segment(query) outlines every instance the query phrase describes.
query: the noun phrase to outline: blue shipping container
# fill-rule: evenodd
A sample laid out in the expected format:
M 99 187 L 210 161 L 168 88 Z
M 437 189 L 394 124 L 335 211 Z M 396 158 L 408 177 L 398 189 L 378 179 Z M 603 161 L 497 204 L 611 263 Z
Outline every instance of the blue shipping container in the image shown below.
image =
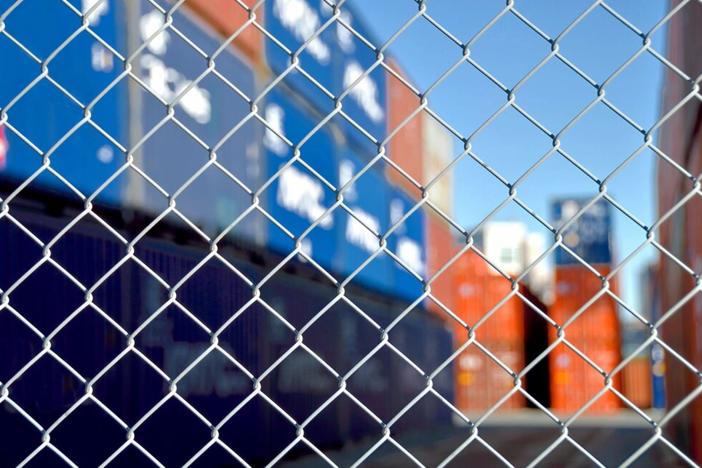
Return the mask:
M 333 205 L 336 199 L 334 188 L 338 186 L 337 167 L 332 134 L 326 128 L 320 128 L 300 147 L 300 157 L 313 171 L 297 161 L 285 168 L 264 192 L 264 205 L 269 214 L 296 238 L 323 215 L 324 211 Z M 299 106 L 276 90 L 268 95 L 264 110 L 265 118 L 272 129 L 266 129 L 263 140 L 267 170 L 266 179 L 275 175 L 294 155 L 291 144 L 297 146 L 318 123 Z M 338 223 L 334 214 L 330 213 L 303 239 L 302 246 L 305 252 L 323 267 L 332 269 L 337 248 L 335 235 Z M 271 221 L 266 221 L 267 246 L 285 256 L 295 248 L 295 240 Z
M 333 75 L 335 82 L 336 95 L 348 89 L 351 89 L 342 101 L 344 114 L 378 141 L 383 140 L 387 133 L 387 93 L 386 72 L 380 64 L 374 65 L 377 59 L 376 52 L 338 21 L 333 24 L 335 35 L 334 50 L 334 68 Z M 361 145 L 365 149 L 375 150 L 370 139 L 346 118 L 339 116 L 334 119 L 340 123 L 346 137 Z M 366 40 L 378 48 L 371 35 L 347 4 L 341 8 L 340 19 Z M 324 20 L 332 13 L 330 8 L 323 8 Z M 359 78 L 370 70 L 369 75 Z
M 271 69 L 278 75 L 286 73 L 292 62 L 291 54 L 296 52 L 302 44 L 310 38 L 325 22 L 322 3 L 305 0 L 272 0 L 265 2 L 266 30 L 291 52 L 285 51 L 280 45 L 271 40 L 266 40 L 266 58 Z M 299 67 L 301 68 L 330 93 L 337 95 L 336 83 L 334 79 L 335 68 L 334 63 L 335 53 L 334 22 L 311 41 L 299 56 Z M 286 76 L 284 81 L 317 107 L 324 110 L 331 110 L 334 102 L 314 83 L 294 68 Z
M 111 0 L 100 3 L 89 18 L 90 30 L 101 38 L 102 43 L 87 31 L 82 31 L 63 46 L 64 42 L 81 27 L 81 18 L 77 13 L 86 1 L 70 0 L 75 11 L 60 2 L 29 0 L 19 4 L 6 18 L 6 30 L 40 61 L 44 61 L 49 74 L 34 82 L 41 74 L 41 66 L 4 35 L 0 36 L 0 62 L 10 72 L 0 73 L 0 108 L 7 112 L 8 119 L 0 162 L 0 177 L 17 186 L 33 174 L 42 164 L 41 154 L 50 151 L 50 166 L 85 196 L 92 195 L 125 161 L 125 155 L 120 146 L 126 146 L 126 80 L 121 81 L 92 104 L 91 120 L 74 129 L 85 116 L 81 106 L 86 106 L 94 100 L 116 79 L 123 69 L 123 64 L 110 48 L 125 57 L 126 40 L 121 28 L 124 24 L 124 3 Z M 46 170 L 33 181 L 33 186 L 57 191 L 74 199 L 78 198 L 61 179 Z M 115 205 L 120 203 L 126 178 L 120 177 L 102 190 L 96 199 L 100 202 Z M 15 2 L 8 0 L 0 0 L 0 11 L 5 11 Z M 55 148 L 56 143 L 69 134 L 68 138 Z M 17 101 L 12 101 L 26 91 Z
M 376 60 L 376 52 L 338 21 L 334 21 L 308 44 L 299 57 L 299 67 L 336 98 L 345 90 L 354 85 L 342 101 L 344 111 L 348 117 L 378 140 L 382 140 L 386 134 L 386 78 L 384 69 L 379 65 L 356 84 L 356 80 L 372 67 Z M 266 3 L 266 28 L 272 35 L 293 53 L 331 18 L 332 10 L 324 1 L 298 0 L 271 0 Z M 329 113 L 333 108 L 333 100 L 316 84 L 297 70 L 287 73 L 284 81 L 324 113 Z M 286 52 L 272 40 L 266 40 L 266 57 L 269 65 L 276 75 L 286 73 L 291 64 L 291 54 Z M 368 32 L 358 20 L 349 6 L 345 5 L 341 7 L 340 19 L 368 41 L 372 41 Z M 347 136 L 361 144 L 367 144 L 371 141 L 345 118 L 338 116 L 335 120 L 343 129 Z
M 361 175 L 344 193 L 344 203 L 353 212 L 353 216 L 340 206 L 337 211 L 339 217 L 338 246 L 338 269 L 345 276 L 350 274 L 371 256 L 380 246 L 379 235 L 384 235 L 389 227 L 389 187 L 383 173 L 379 167 L 383 162 L 375 164 Z M 355 282 L 392 294 L 393 288 L 390 258 L 382 251 L 353 278 Z M 347 148 L 339 148 L 339 175 L 340 185 L 343 185 L 360 172 L 368 162 Z
M 612 223 L 609 202 L 600 199 L 596 202 L 564 231 L 564 244 L 579 256 L 582 260 L 591 264 L 608 264 L 612 261 L 611 244 Z M 570 198 L 558 200 L 552 203 L 552 217 L 557 228 L 570 221 L 590 200 Z M 556 265 L 580 264 L 578 260 L 564 249 L 560 248 L 556 250 Z
M 249 104 L 238 92 L 252 99 L 257 88 L 252 68 L 229 47 L 215 58 L 215 72 L 210 72 L 185 93 L 174 108 L 174 120 L 167 120 L 169 104 L 208 69 L 208 58 L 222 43 L 221 39 L 208 33 L 180 8 L 174 16 L 174 29 L 168 29 L 154 37 L 137 59 L 142 80 L 148 88 L 141 91 L 141 116 L 142 135 L 149 135 L 141 148 L 137 165 L 170 195 L 179 190 L 195 174 L 200 174 L 176 197 L 176 207 L 179 211 L 209 234 L 221 232 L 252 204 L 252 194 L 258 187 L 260 172 L 259 146 L 262 134 L 261 127 L 252 120 L 241 124 L 250 111 Z M 141 191 L 136 204 L 154 215 L 167 208 L 168 198 L 143 178 L 135 174 Z M 164 23 L 164 15 L 144 0 L 138 25 L 140 41 L 146 42 Z M 234 236 L 257 239 L 258 225 L 255 216 L 249 215 L 230 231 Z M 213 165 L 207 166 L 212 150 L 216 156 L 216 162 L 225 169 Z
M 425 226 L 425 215 L 420 207 L 412 213 L 405 221 L 398 226 L 389 238 L 389 248 L 406 266 L 423 279 L 426 275 Z M 413 301 L 423 294 L 423 283 L 413 274 L 393 259 L 393 287 L 395 294 L 405 300 Z M 411 210 L 415 203 L 405 192 L 398 188 L 392 188 L 389 205 L 390 213 L 390 225 L 392 226 Z

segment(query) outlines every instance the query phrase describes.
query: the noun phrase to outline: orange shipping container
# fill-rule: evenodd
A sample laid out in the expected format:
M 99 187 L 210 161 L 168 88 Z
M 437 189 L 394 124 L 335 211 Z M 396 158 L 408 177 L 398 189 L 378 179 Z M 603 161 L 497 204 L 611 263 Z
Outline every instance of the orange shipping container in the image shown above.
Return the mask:
M 652 395 L 652 376 L 650 359 L 646 356 L 639 356 L 633 360 L 625 367 L 621 370 L 622 378 L 622 386 L 624 395 L 635 405 L 640 408 L 650 408 Z
M 580 409 L 594 398 L 598 398 L 588 407 L 588 412 L 608 412 L 613 411 L 621 407 L 619 399 L 611 392 L 607 391 L 598 397 L 599 393 L 605 386 L 604 377 L 589 363 L 571 349 L 563 344 L 559 344 L 549 355 L 551 374 L 551 408 L 558 412 L 572 413 Z M 619 351 L 608 344 L 599 344 L 593 343 L 584 350 L 578 348 L 600 367 L 611 370 L 619 360 Z M 615 388 L 619 387 L 615 378 Z
M 621 361 L 619 324 L 616 303 L 611 297 L 605 294 L 592 303 L 572 322 L 565 329 L 565 339 L 603 371 L 609 373 Z M 561 343 L 549 354 L 551 373 L 551 398 L 552 408 L 557 411 L 572 412 L 578 410 L 597 394 L 605 385 L 604 376 L 590 363 L 569 347 Z M 602 281 L 584 266 L 557 266 L 555 277 L 556 284 L 555 299 L 549 314 L 559 325 L 563 325 L 601 291 Z M 611 392 L 607 391 L 589 407 L 589 411 L 598 412 L 615 410 L 621 406 L 621 401 Z M 594 265 L 603 276 L 609 272 L 608 266 Z M 557 339 L 556 331 L 552 328 L 549 332 L 551 343 Z M 620 375 L 614 375 L 614 388 L 619 388 Z M 616 291 L 615 285 L 611 283 L 610 288 Z
M 187 0 L 185 5 L 199 16 L 221 35 L 228 38 L 243 26 L 249 18 L 249 12 L 239 2 L 231 0 Z M 253 24 L 248 24 L 238 35 L 232 43 L 245 54 L 255 64 L 259 66 L 262 62 L 263 35 Z M 255 11 L 257 23 L 263 24 L 264 8 L 259 8 Z M 243 0 L 244 4 L 250 8 L 255 4 L 255 0 Z
M 465 412 L 485 410 L 490 406 L 488 397 L 486 381 L 487 367 L 489 358 L 483 353 L 479 352 L 476 348 L 467 348 L 457 359 L 456 380 L 455 384 L 456 405 L 458 409 Z
M 491 274 L 487 263 L 474 252 L 470 251 L 463 254 L 456 264 L 455 278 L 458 295 L 456 303 L 456 314 L 470 326 L 476 326 L 475 335 L 477 342 L 513 372 L 518 373 L 524 366 L 524 305 L 517 297 L 511 297 L 505 301 L 511 290 L 511 283 L 503 277 Z M 470 344 L 459 358 L 456 384 L 457 406 L 464 411 L 483 411 L 491 407 L 514 389 L 514 379 L 510 373 L 474 344 Z M 525 405 L 524 397 L 520 393 L 516 393 L 500 405 L 501 410 L 520 408 Z M 457 348 L 467 341 L 467 332 L 456 321 L 454 330 Z
M 482 320 L 476 331 L 476 336 L 479 341 L 500 342 L 523 342 L 524 332 L 523 304 L 519 298 L 513 296 L 505 300 L 511 294 L 511 282 L 502 276 L 491 274 L 491 268 L 480 256 L 469 250 L 456 262 L 455 275 L 456 285 L 455 289 L 458 293 L 457 304 L 457 314 L 471 326 L 475 326 L 478 322 Z
M 430 211 L 426 211 L 425 217 L 426 229 L 426 240 L 427 276 L 430 278 L 450 261 L 459 251 L 461 247 L 455 239 L 453 234 L 456 230 L 442 219 Z M 458 265 L 454 263 L 437 277 L 431 285 L 431 294 L 446 307 L 456 313 L 456 294 L 454 276 Z M 427 308 L 443 320 L 451 320 L 449 316 L 438 303 L 432 300 L 427 300 Z
M 388 157 L 419 184 L 423 184 L 422 138 L 423 134 L 421 113 L 413 114 L 421 105 L 420 98 L 404 83 L 392 74 L 388 73 L 387 78 L 388 114 L 388 134 L 396 132 L 389 141 L 387 147 Z M 388 166 L 388 178 L 394 183 L 402 187 L 417 200 L 420 196 L 420 192 L 415 185 L 396 169 Z M 406 81 L 406 77 L 399 66 L 395 61 L 389 60 L 389 66 Z M 410 120 L 405 122 L 410 116 Z
M 508 371 L 492 358 L 481 350 L 474 346 L 470 346 L 457 358 L 456 385 L 456 405 L 463 412 L 482 412 L 494 406 L 514 389 L 514 379 Z M 491 354 L 504 365 L 510 369 L 517 372 L 524 367 L 522 343 L 480 342 L 483 346 L 490 350 Z M 502 411 L 523 408 L 525 404 L 523 394 L 516 392 L 499 405 L 498 410 Z

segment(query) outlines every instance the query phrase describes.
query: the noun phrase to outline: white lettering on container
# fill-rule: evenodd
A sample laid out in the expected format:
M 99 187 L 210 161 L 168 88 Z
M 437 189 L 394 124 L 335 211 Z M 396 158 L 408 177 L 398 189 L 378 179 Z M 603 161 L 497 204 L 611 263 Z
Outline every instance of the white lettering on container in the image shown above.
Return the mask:
M 397 255 L 403 263 L 410 268 L 417 274 L 422 275 L 424 271 L 424 263 L 422 259 L 422 250 L 419 244 L 410 238 L 403 237 L 398 240 Z
M 109 72 L 113 70 L 113 57 L 112 53 L 101 44 L 96 42 L 91 47 L 91 63 L 93 70 L 98 71 L 105 72 Z
M 354 167 L 353 162 L 347 159 L 342 159 L 339 164 L 339 186 L 342 187 L 346 184 L 353 178 L 354 174 Z M 357 192 L 354 184 L 351 184 L 344 192 L 344 198 L 349 201 L 353 201 L 357 199 Z
M 277 381 L 278 390 L 282 393 L 326 394 L 334 389 L 336 382 L 333 378 L 316 360 L 306 353 L 293 353 L 285 359 L 285 363 L 280 368 L 280 372 Z
M 82 13 L 85 14 L 95 5 L 96 5 L 94 9 L 90 12 L 87 18 L 90 25 L 98 25 L 100 21 L 100 18 L 109 12 L 109 0 L 82 0 Z
M 148 54 L 141 57 L 140 63 L 145 72 L 144 81 L 154 94 L 169 104 L 185 89 L 193 83 L 176 70 L 167 66 L 160 58 Z M 182 96 L 178 104 L 193 120 L 200 124 L 207 124 L 211 119 L 211 109 L 210 96 L 208 91 L 195 85 Z
M 397 224 L 404 214 L 403 205 L 402 201 L 399 199 L 393 199 L 390 204 L 390 216 L 391 224 L 393 225 Z M 404 222 L 395 229 L 394 233 L 399 234 L 403 234 L 406 230 Z
M 376 84 L 367 74 L 357 83 L 351 89 L 349 94 L 359 105 L 372 121 L 379 122 L 384 118 L 384 112 L 382 107 L 378 101 L 378 89 Z M 344 88 L 348 88 L 355 83 L 357 79 L 363 75 L 364 71 L 360 65 L 356 62 L 352 60 L 346 67 L 343 80 Z
M 264 144 L 268 150 L 279 156 L 284 156 L 287 154 L 289 147 L 279 135 L 285 136 L 283 123 L 284 119 L 284 110 L 279 106 L 275 104 L 269 104 L 265 110 L 265 120 L 268 125 L 267 126 L 264 135 Z
M 153 93 L 165 102 L 170 103 L 191 85 L 192 81 L 176 70 L 166 65 L 161 58 L 148 54 L 141 56 L 140 63 L 145 72 L 144 80 Z M 193 119 L 198 123 L 205 124 L 211 120 L 211 105 L 209 91 L 195 85 L 186 92 L 179 100 L 178 105 Z M 156 10 L 141 17 L 139 25 L 142 40 L 146 41 L 162 27 L 164 23 L 163 15 Z M 166 53 L 170 36 L 167 31 L 162 31 L 150 40 L 147 46 L 148 50 L 157 55 L 162 55 Z
M 294 167 L 290 166 L 280 174 L 277 195 L 277 201 L 280 206 L 312 222 L 316 221 L 325 211 L 323 204 L 324 191 L 320 183 L 311 176 L 302 172 Z M 333 224 L 333 220 L 332 215 L 328 214 L 320 221 L 319 226 L 325 229 L 330 229 Z
M 274 15 L 278 18 L 284 27 L 291 31 L 295 38 L 301 42 L 307 42 L 321 26 L 320 19 L 315 10 L 311 8 L 305 0 L 275 0 L 273 8 Z M 328 64 L 330 57 L 330 52 L 328 46 L 317 36 L 310 41 L 305 50 L 309 52 L 320 64 Z
M 147 47 L 150 52 L 159 55 L 163 55 L 167 50 L 168 43 L 170 40 L 170 34 L 165 29 L 157 34 L 155 37 L 151 37 L 161 28 L 164 26 L 165 22 L 163 14 L 155 10 L 146 14 L 140 18 L 139 24 L 141 39 L 146 42 L 148 39 Z
M 370 253 L 374 252 L 379 246 L 379 241 L 376 235 L 380 230 L 380 224 L 378 219 L 370 214 L 359 208 L 355 207 L 353 211 L 357 219 L 349 215 L 345 233 L 347 241 L 365 250 Z

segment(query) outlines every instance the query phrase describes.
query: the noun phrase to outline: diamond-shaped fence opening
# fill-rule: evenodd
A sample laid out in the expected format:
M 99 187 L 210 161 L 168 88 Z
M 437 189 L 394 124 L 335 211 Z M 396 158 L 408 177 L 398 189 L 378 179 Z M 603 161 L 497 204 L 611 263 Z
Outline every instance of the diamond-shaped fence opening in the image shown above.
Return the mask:
M 0 465 L 312 466 L 404 465 L 702 465 L 702 291 L 700 94 L 702 1 L 670 0 L 635 5 L 620 0 L 549 3 L 516 0 L 483 2 L 331 0 L 0 0 L 0 353 Z

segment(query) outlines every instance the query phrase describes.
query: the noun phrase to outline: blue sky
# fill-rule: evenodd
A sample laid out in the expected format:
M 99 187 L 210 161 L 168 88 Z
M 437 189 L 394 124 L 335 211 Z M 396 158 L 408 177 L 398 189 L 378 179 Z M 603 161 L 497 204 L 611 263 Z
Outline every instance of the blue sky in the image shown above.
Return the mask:
M 563 38 L 560 44 L 561 53 L 594 80 L 601 83 L 641 47 L 642 39 L 599 6 Z M 598 178 L 603 179 L 642 143 L 644 137 L 604 105 L 598 104 L 562 137 L 562 147 Z M 517 103 L 550 130 L 556 133 L 597 95 L 595 89 L 557 60 L 553 59 L 516 93 Z M 512 15 L 506 15 L 475 43 L 470 56 L 509 88 L 550 52 L 550 45 Z M 511 182 L 549 150 L 552 140 L 511 108 L 474 139 L 474 152 Z M 506 95 L 469 64 L 463 64 L 429 96 L 429 106 L 462 133 L 470 134 L 505 102 Z M 389 49 L 402 65 L 418 88 L 424 90 L 461 56 L 461 50 L 420 17 Z M 606 87 L 607 98 L 642 127 L 649 128 L 658 117 L 664 67 L 649 54 L 644 53 Z M 550 199 L 563 196 L 595 196 L 598 187 L 562 156 L 554 155 L 528 178 L 519 190 L 520 198 L 538 213 L 548 219 Z M 454 172 L 454 216 L 464 227 L 476 224 L 507 196 L 506 189 L 474 161 L 464 158 Z M 609 183 L 609 193 L 643 223 L 649 226 L 655 219 L 654 154 L 645 150 Z M 427 12 L 454 35 L 463 40 L 470 38 L 504 7 L 504 2 L 495 0 L 432 0 L 427 2 Z M 516 0 L 516 9 L 551 37 L 555 37 L 592 2 L 588 0 Z M 413 0 L 348 0 L 362 14 L 376 41 L 383 42 L 418 10 Z M 667 1 L 611 0 L 607 4 L 645 33 L 666 14 Z M 645 232 L 625 216 L 614 211 L 615 254 L 620 261 L 645 240 Z M 648 246 L 622 271 L 621 286 L 624 299 L 638 307 L 640 290 L 638 275 L 642 267 L 655 258 L 655 251 Z M 529 214 L 514 204 L 501 212 L 496 219 L 524 221 L 533 229 L 548 234 Z M 652 37 L 653 47 L 664 54 L 666 29 L 662 27 Z M 457 140 L 456 155 L 461 148 Z

